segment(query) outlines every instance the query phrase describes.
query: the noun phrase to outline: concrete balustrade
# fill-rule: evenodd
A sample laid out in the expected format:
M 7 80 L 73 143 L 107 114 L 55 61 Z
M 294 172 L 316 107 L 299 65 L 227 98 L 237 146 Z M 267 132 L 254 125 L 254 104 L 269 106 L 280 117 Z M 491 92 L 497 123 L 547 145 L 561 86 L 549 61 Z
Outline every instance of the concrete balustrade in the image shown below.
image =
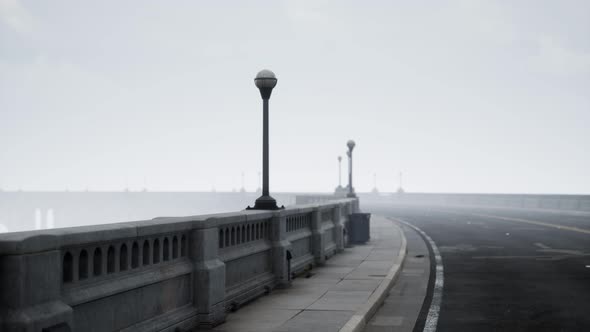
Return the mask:
M 236 309 L 245 303 L 278 287 L 288 287 L 293 276 L 324 262 L 346 245 L 346 226 L 349 214 L 358 210 L 358 199 L 342 199 L 311 205 L 298 205 L 279 211 L 253 211 L 186 217 L 170 217 L 105 225 L 0 234 L 0 331 L 164 331 L 187 330 L 196 326 L 209 327 L 223 322 L 227 311 Z
M 318 263 L 313 254 L 312 221 L 314 209 L 306 208 L 293 211 L 285 216 L 286 234 L 286 239 L 289 244 L 285 249 L 289 251 L 291 258 L 291 262 L 287 277 L 290 278 L 294 275 L 299 273 Z M 315 247 L 319 247 L 322 244 L 318 243 Z

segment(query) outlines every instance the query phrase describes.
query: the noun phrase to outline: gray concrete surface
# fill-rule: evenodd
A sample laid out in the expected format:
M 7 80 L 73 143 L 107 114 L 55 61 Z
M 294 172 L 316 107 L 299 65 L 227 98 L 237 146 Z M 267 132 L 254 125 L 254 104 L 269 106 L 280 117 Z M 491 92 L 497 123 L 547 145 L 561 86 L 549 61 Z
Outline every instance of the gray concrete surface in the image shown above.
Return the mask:
M 401 265 L 399 253 L 402 248 L 402 232 L 400 227 L 387 219 L 374 215 L 371 220 L 371 240 L 367 244 L 346 248 L 339 254 L 326 261 L 324 266 L 314 269 L 308 277 L 295 278 L 290 288 L 273 291 L 270 295 L 262 297 L 227 316 L 225 323 L 216 327 L 215 331 L 338 331 L 360 310 L 369 303 L 369 299 L 385 280 L 392 267 Z
M 366 332 L 387 332 L 391 331 L 406 332 L 411 332 L 413 330 L 425 301 L 428 289 L 430 273 L 430 255 L 426 244 L 417 232 L 407 226 L 401 225 L 407 240 L 407 255 L 399 278 L 389 293 L 383 304 L 371 319 L 364 330 Z

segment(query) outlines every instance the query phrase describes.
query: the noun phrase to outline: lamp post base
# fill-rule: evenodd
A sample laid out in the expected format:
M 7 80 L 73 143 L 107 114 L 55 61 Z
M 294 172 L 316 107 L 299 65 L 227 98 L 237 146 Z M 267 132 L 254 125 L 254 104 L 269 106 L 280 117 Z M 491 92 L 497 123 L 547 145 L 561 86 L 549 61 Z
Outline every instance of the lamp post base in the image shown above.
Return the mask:
M 245 209 L 248 210 L 275 210 L 284 209 L 284 206 L 278 207 L 276 203 L 276 200 L 270 196 L 260 196 L 255 202 L 254 208 L 249 206 Z
M 346 197 L 351 198 L 355 198 L 357 197 L 355 193 L 348 193 L 346 196 Z
M 336 196 L 345 197 L 348 192 L 349 191 L 345 188 L 341 186 L 337 186 L 339 187 L 336 187 L 334 193 Z

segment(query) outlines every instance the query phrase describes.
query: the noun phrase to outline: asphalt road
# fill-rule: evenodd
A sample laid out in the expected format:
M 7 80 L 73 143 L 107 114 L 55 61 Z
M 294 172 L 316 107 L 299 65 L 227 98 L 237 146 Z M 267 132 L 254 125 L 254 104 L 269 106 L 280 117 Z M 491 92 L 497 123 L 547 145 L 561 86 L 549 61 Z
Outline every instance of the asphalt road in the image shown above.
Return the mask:
M 431 237 L 440 251 L 444 270 L 444 282 L 442 302 L 436 331 L 590 331 L 590 216 L 568 215 L 544 212 L 532 212 L 486 209 L 429 208 L 362 205 L 364 210 L 403 220 L 418 227 Z

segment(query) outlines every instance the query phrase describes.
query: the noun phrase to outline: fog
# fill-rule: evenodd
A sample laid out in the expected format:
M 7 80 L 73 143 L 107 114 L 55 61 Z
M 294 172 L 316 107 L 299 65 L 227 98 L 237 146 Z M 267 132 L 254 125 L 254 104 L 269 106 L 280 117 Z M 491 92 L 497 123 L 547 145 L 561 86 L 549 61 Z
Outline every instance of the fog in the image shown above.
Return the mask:
M 338 155 L 345 157 L 346 140 L 355 139 L 354 185 L 359 193 L 373 190 L 375 173 L 380 192 L 396 191 L 400 171 L 404 173 L 404 190 L 415 192 L 544 193 L 589 193 L 590 143 L 590 2 L 584 1 L 444 1 L 418 2 L 396 1 L 180 1 L 172 3 L 151 1 L 34 1 L 0 0 L 0 187 L 5 191 L 124 191 L 212 191 L 240 190 L 243 171 L 245 190 L 253 191 L 260 186 L 262 103 L 252 78 L 263 68 L 274 70 L 279 81 L 270 100 L 270 192 L 331 192 L 338 183 Z

